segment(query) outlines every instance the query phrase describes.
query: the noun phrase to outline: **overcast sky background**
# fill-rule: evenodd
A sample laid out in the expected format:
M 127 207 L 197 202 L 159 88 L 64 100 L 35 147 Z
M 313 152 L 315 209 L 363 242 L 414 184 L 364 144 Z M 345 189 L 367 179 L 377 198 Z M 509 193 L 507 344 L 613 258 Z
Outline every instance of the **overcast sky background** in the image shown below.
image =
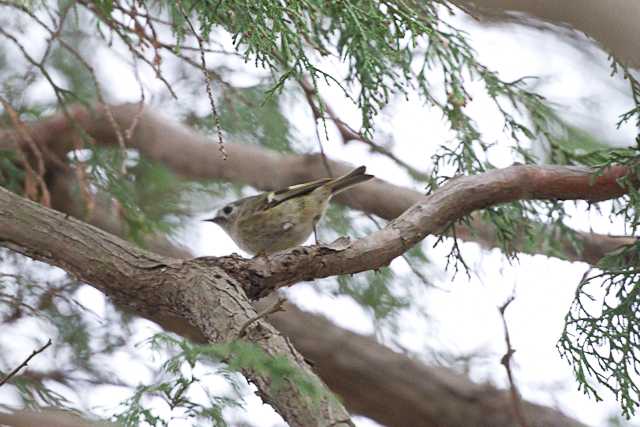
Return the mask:
M 516 299 L 506 312 L 515 353 L 514 357 L 516 381 L 525 399 L 556 407 L 590 425 L 601 426 L 610 414 L 620 413 L 612 395 L 604 392 L 605 402 L 596 403 L 579 392 L 568 364 L 559 357 L 555 345 L 563 326 L 563 321 L 576 287 L 587 266 L 579 263 L 569 263 L 546 257 L 521 255 L 519 262 L 510 265 L 499 251 L 482 250 L 475 244 L 462 244 L 462 253 L 475 271 L 470 279 L 462 272 L 455 277 L 444 269 L 449 242 L 432 249 L 435 239 L 429 238 L 423 244 L 428 257 L 434 262 L 423 270 L 435 283 L 439 289 L 427 289 L 418 283 L 410 289 L 417 309 L 402 314 L 402 331 L 394 345 L 384 333 L 380 338 L 392 347 L 398 344 L 432 364 L 434 352 L 480 355 L 471 372 L 473 380 L 491 382 L 507 388 L 506 374 L 500 362 L 505 350 L 503 330 L 497 308 L 515 291 Z M 465 29 L 482 62 L 508 80 L 528 75 L 540 77 L 538 90 L 558 104 L 573 120 L 612 144 L 632 144 L 636 132 L 631 125 L 616 131 L 617 116 L 632 106 L 624 81 L 618 77 L 611 78 L 606 55 L 579 36 L 571 43 L 548 31 L 510 25 L 485 27 L 458 15 L 449 20 Z M 424 172 L 438 143 L 453 139 L 438 111 L 424 107 L 415 96 L 408 101 L 396 99 L 377 120 L 379 127 L 378 141 L 391 136 L 395 142 L 394 153 Z M 319 281 L 314 284 L 300 283 L 286 290 L 289 299 L 306 310 L 326 314 L 340 326 L 365 334 L 374 333 L 371 317 L 348 297 L 331 297 L 317 289 L 330 281 Z M 422 191 L 422 186 L 411 181 L 404 171 L 385 158 L 369 154 L 365 146 L 356 142 L 344 145 L 329 123 L 329 138 L 322 143 L 328 156 L 355 164 L 366 164 L 369 172 L 385 180 Z M 102 64 L 97 73 L 105 86 L 112 88 L 113 102 L 138 101 L 138 85 L 129 67 L 104 49 L 96 52 L 95 61 Z M 496 163 L 507 167 L 512 161 L 508 151 L 508 136 L 502 134 L 501 118 L 478 87 L 467 110 L 476 120 L 488 141 L 498 141 L 505 148 L 494 153 Z M 216 225 L 195 220 L 181 235 L 197 255 L 225 255 L 238 249 Z M 288 115 L 294 125 L 297 138 L 315 149 L 317 136 L 310 111 L 302 98 L 287 104 Z M 576 228 L 604 233 L 624 233 L 622 224 L 585 212 L 585 203 L 568 207 L 575 215 L 570 224 Z M 274 426 L 283 423 L 278 415 L 254 396 L 248 396 L 248 412 L 231 411 L 235 419 L 245 419 L 257 426 Z M 361 113 L 345 99 L 336 87 L 325 87 L 320 92 L 343 120 L 357 129 Z M 90 405 L 109 409 L 108 401 L 116 402 L 129 396 L 115 387 L 106 387 L 88 397 Z M 99 315 L 105 310 L 103 294 L 87 286 L 80 294 L 80 301 Z M 183 98 L 172 104 L 154 105 L 155 110 L 170 117 L 181 102 L 197 102 L 205 112 L 209 106 L 202 86 L 202 99 Z M 134 367 L 125 351 L 114 365 L 132 371 L 126 373 L 132 382 L 149 380 L 144 371 Z M 151 71 L 142 69 L 142 76 L 150 96 L 165 89 Z M 141 342 L 157 328 L 142 320 L 134 341 Z M 410 274 L 407 265 L 401 259 L 393 262 L 392 267 L 400 277 Z M 252 84 L 251 73 L 237 75 L 238 83 Z M 225 388 L 224 381 L 212 378 L 212 390 Z M 357 424 L 362 426 L 375 425 L 372 421 L 359 418 Z M 4 390 L 0 390 L 0 400 L 11 399 Z M 422 308 L 431 316 L 427 320 L 418 313 Z M 32 342 L 24 341 L 25 351 L 31 352 Z M 191 425 L 177 419 L 171 426 Z M 18 343 L 23 331 L 12 331 Z M 327 61 L 327 70 L 341 65 Z

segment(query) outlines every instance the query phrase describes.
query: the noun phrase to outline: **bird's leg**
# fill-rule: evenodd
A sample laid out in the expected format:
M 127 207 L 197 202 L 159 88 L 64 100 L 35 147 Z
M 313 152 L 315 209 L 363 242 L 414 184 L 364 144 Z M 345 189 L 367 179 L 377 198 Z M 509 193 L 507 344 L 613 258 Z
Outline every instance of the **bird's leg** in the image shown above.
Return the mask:
M 314 222 L 313 228 L 315 243 L 317 245 L 319 244 L 318 239 L 317 231 L 316 226 L 316 225 Z
M 317 228 L 317 224 L 320 218 L 319 216 L 317 217 L 315 217 L 313 221 L 313 230 L 315 242 L 316 245 L 320 245 L 320 243 L 318 237 Z

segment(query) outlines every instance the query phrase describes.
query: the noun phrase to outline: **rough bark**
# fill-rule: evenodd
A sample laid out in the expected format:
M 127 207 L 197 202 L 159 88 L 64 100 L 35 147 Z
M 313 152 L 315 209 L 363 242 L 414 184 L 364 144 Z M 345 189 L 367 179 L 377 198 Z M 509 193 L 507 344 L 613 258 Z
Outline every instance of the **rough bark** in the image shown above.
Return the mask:
M 254 320 L 257 314 L 243 293 L 241 285 L 220 269 L 203 267 L 200 263 L 161 256 L 132 246 L 128 243 L 95 227 L 34 203 L 0 188 L 0 244 L 19 253 L 61 268 L 105 293 L 117 304 L 149 318 L 164 316 L 184 318 L 200 332 L 211 343 L 229 342 L 239 338 L 239 332 L 247 322 Z M 246 370 L 245 375 L 256 384 L 263 399 L 270 404 L 293 426 L 331 425 L 350 425 L 349 416 L 341 405 L 332 399 L 324 399 L 318 404 L 300 392 L 294 384 L 288 383 L 277 391 L 272 389 L 270 377 Z M 270 324 L 262 320 L 256 320 L 246 330 L 245 338 L 256 344 L 268 354 L 282 356 L 320 385 L 320 381 L 305 363 L 302 357 Z
M 125 104 L 110 107 L 114 117 L 121 129 L 129 129 L 133 120 L 137 119 L 137 125 L 127 144 L 149 159 L 162 163 L 177 174 L 190 179 L 219 179 L 246 183 L 262 190 L 281 188 L 293 184 L 327 176 L 327 164 L 334 176 L 345 172 L 352 166 L 316 156 L 284 155 L 253 145 L 226 142 L 226 149 L 229 154 L 228 160 L 223 160 L 214 142 L 204 135 L 198 134 L 155 113 L 144 110 L 140 115 L 138 105 Z M 104 106 L 91 111 L 81 107 L 72 108 L 72 115 L 77 122 L 71 124 L 63 114 L 58 114 L 33 124 L 30 128 L 34 139 L 50 157 L 55 157 L 58 161 L 51 160 L 51 164 L 64 163 L 67 154 L 77 143 L 77 129 L 81 128 L 92 137 L 96 144 L 117 145 L 117 138 L 113 128 L 104 114 Z M 414 190 L 398 186 L 379 180 L 375 180 L 358 187 L 358 191 L 347 192 L 337 197 L 337 201 L 388 220 L 396 218 L 411 206 L 425 199 L 424 195 Z M 594 265 L 605 255 L 622 246 L 636 241 L 632 237 L 604 235 L 577 231 L 574 239 L 560 238 L 564 251 L 554 251 L 550 254 L 544 238 L 534 242 L 515 241 L 512 250 L 528 253 L 547 254 L 573 261 L 582 261 Z M 461 226 L 456 229 L 457 236 L 465 240 L 476 241 L 487 247 L 497 247 L 496 235 L 491 226 L 486 224 L 478 217 L 472 217 L 472 228 Z M 15 149 L 17 139 L 12 131 L 0 132 L 0 148 Z M 265 173 L 265 171 L 278 171 L 278 173 Z M 27 143 L 24 148 L 28 152 Z
M 583 33 L 597 41 L 605 51 L 611 53 L 623 63 L 633 68 L 640 68 L 640 34 L 637 30 L 638 18 L 640 14 L 640 3 L 626 0 L 519 0 L 453 0 L 453 3 L 470 12 L 473 16 L 491 19 L 506 19 L 524 21 L 521 17 L 514 17 L 513 12 L 519 12 L 547 22 L 566 26 Z

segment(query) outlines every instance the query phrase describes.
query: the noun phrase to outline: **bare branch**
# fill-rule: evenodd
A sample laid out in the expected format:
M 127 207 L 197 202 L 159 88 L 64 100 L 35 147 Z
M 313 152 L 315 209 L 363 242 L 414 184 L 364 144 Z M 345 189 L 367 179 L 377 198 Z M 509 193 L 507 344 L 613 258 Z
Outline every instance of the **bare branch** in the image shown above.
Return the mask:
M 256 321 L 266 317 L 279 311 L 283 310 L 282 305 L 286 302 L 286 298 L 280 296 L 271 306 L 267 307 L 254 317 L 245 322 L 240 328 L 238 332 L 238 339 L 242 338 L 245 334 L 248 327 L 256 322 Z
M 512 295 L 503 305 L 498 308 L 503 324 L 504 333 L 505 337 L 505 341 L 507 348 L 506 352 L 501 359 L 501 363 L 505 368 L 510 386 L 510 392 L 513 410 L 516 418 L 521 427 L 530 427 L 524 415 L 520 395 L 516 386 L 515 381 L 511 367 L 511 360 L 515 350 L 512 346 L 505 314 L 507 308 L 516 297 Z
M 47 342 L 41 347 L 33 351 L 30 356 L 29 356 L 18 366 L 1 380 L 0 381 L 0 386 L 4 385 L 8 381 L 19 372 L 22 368 L 26 367 L 33 357 L 42 352 L 53 343 L 49 338 Z

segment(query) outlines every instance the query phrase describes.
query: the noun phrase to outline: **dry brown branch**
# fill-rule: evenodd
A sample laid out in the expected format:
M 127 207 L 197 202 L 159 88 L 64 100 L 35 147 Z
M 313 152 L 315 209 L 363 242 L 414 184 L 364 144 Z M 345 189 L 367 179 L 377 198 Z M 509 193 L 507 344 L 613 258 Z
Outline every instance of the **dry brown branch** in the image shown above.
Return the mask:
M 48 347 L 50 346 L 52 342 L 49 338 L 48 341 L 41 347 L 33 351 L 24 361 L 8 374 L 0 380 L 0 386 L 4 385 L 8 381 L 20 371 L 21 369 L 26 367 L 33 357 L 42 352 Z

